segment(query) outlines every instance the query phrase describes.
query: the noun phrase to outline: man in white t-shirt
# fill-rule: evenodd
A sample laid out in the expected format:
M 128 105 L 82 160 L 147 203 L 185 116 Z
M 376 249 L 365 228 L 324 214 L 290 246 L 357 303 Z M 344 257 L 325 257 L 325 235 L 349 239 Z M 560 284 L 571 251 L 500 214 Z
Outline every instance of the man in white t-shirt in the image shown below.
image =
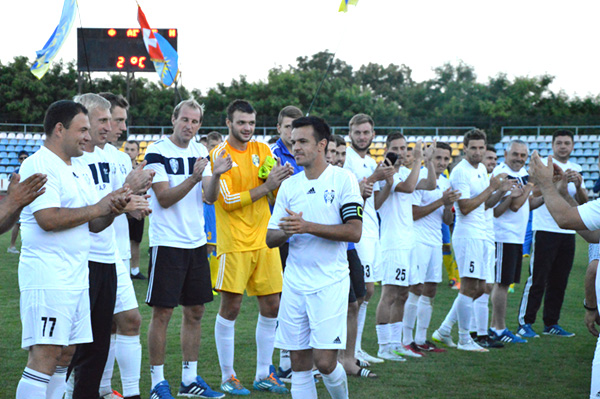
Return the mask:
M 435 188 L 435 171 L 431 162 L 434 147 L 432 146 L 427 150 L 426 163 L 428 171 L 426 179 L 419 182 L 420 170 L 423 157 L 422 143 L 419 139 L 413 151 L 414 160 L 412 170 L 402 166 L 407 150 L 406 138 L 400 133 L 391 133 L 386 140 L 386 161 L 393 165 L 394 174 L 386 175 L 385 185 L 376 188 L 374 204 L 381 217 L 381 247 L 382 291 L 376 314 L 376 328 L 379 348 L 377 357 L 395 361 L 406 360 L 401 356 L 423 357 L 419 350 L 411 347 L 412 340 L 407 346 L 402 343 L 404 309 L 404 305 L 407 298 L 409 287 L 418 283 L 418 268 L 415 258 L 412 206 L 413 200 L 412 194 L 415 189 L 431 190 Z
M 511 284 L 520 282 L 523 245 L 531 208 L 541 205 L 540 198 L 530 198 L 533 184 L 528 182 L 528 175 L 525 166 L 528 156 L 528 147 L 526 142 L 519 140 L 513 140 L 507 146 L 505 152 L 505 162 L 496 167 L 493 172 L 494 175 L 506 173 L 508 178 L 516 182 L 516 186 L 500 201 L 494 209 L 494 218 L 493 229 L 495 233 L 496 249 L 495 282 L 491 297 L 492 303 L 492 320 L 489 334 L 492 339 L 505 343 L 523 343 L 527 341 L 513 334 L 506 326 L 506 311 L 508 291 Z
M 343 367 L 337 360 L 338 350 L 345 349 L 349 284 L 347 253 L 347 242 L 359 242 L 362 229 L 362 199 L 355 177 L 347 171 L 327 164 L 325 157 L 330 131 L 324 120 L 316 117 L 302 117 L 294 121 L 292 135 L 293 151 L 297 164 L 304 167 L 304 171 L 297 174 L 282 183 L 268 227 L 266 242 L 272 248 L 281 245 L 289 239 L 289 251 L 278 317 L 275 346 L 290 350 L 292 366 L 292 398 L 317 399 L 317 394 L 314 380 L 311 370 L 314 362 L 322 375 L 324 384 L 333 399 L 348 399 L 347 377 Z
M 436 294 L 437 286 L 442 280 L 442 234 L 441 227 L 442 223 L 449 225 L 453 224 L 454 217 L 453 206 L 455 201 L 460 198 L 460 194 L 451 188 L 449 179 L 442 173 L 447 169 L 450 162 L 452 149 L 447 143 L 437 141 L 433 159 L 437 181 L 436 187 L 433 191 L 415 190 L 412 208 L 416 241 L 416 259 L 421 283 L 410 288 L 408 300 L 405 304 L 405 316 L 403 322 L 403 330 L 414 328 L 414 323 L 406 320 L 407 313 L 414 313 L 416 317 L 415 343 L 418 349 L 423 352 L 445 352 L 443 348 L 438 348 L 431 342 L 427 340 L 427 331 L 431 318 L 433 306 L 433 300 Z M 416 309 L 409 310 L 409 306 Z
M 90 172 L 72 167 L 71 161 L 82 155 L 85 145 L 90 141 L 88 111 L 83 105 L 64 100 L 53 103 L 48 109 L 44 121 L 46 139 L 43 147 L 24 162 L 20 171 L 25 183 L 32 176 L 47 175 L 47 182 L 39 197 L 23 209 L 21 223 L 23 243 L 19 266 L 19 286 L 21 293 L 21 319 L 23 327 L 22 347 L 29 350 L 27 366 L 17 388 L 16 399 L 55 397 L 62 397 L 65 387 L 67 368 L 77 344 L 91 343 L 93 338 L 91 325 L 88 268 L 88 259 L 91 241 L 90 232 L 100 232 L 112 223 L 115 216 L 124 210 L 130 191 L 124 188 L 110 193 L 98 201 L 99 196 L 93 187 Z M 98 384 L 92 394 L 98 395 Z
M 204 226 L 202 190 L 208 202 L 215 202 L 220 174 L 230 169 L 232 164 L 230 157 L 218 156 L 214 161 L 215 165 L 212 174 L 208 164 L 208 152 L 205 146 L 194 140 L 202 122 L 203 114 L 202 108 L 194 99 L 181 101 L 174 109 L 172 117 L 173 134 L 148 146 L 145 157 L 147 168 L 155 171 L 150 198 L 152 211 L 149 230 L 150 250 L 149 282 L 146 303 L 152 307 L 152 316 L 148 333 L 148 344 L 151 373 L 151 397 L 158 399 L 171 399 L 170 387 L 164 375 L 167 328 L 175 307 L 181 304 L 183 308 L 181 336 L 182 360 L 182 380 L 178 395 L 217 398 L 225 395 L 212 390 L 196 372 L 200 345 L 201 321 L 204 311 L 204 304 L 213 301 L 211 278 L 206 248 L 207 241 Z
M 358 299 L 359 313 L 358 312 L 356 347 L 356 358 L 371 363 L 382 363 L 381 359 L 372 356 L 362 349 L 361 345 L 368 303 L 374 292 L 374 283 L 381 280 L 381 276 L 377 269 L 378 259 L 380 254 L 379 243 L 379 224 L 374 204 L 374 198 L 372 194 L 364 203 L 363 233 L 360 242 L 356 244 L 356 250 L 362 263 L 366 290 L 366 297 Z M 352 172 L 359 182 L 364 182 L 375 186 L 386 177 L 384 173 L 393 174 L 392 167 L 382 163 L 378 164 L 368 155 L 369 148 L 375 136 L 374 121 L 368 114 L 355 114 L 349 122 L 349 136 L 351 145 L 347 148 L 344 168 Z
M 555 169 L 553 156 L 549 156 L 546 161 L 542 160 L 535 150 L 531 157 L 529 168 L 530 178 L 541 191 L 547 210 L 559 228 L 574 230 L 588 230 L 592 231 L 600 229 L 600 200 L 595 200 L 579 206 L 571 194 L 569 186 L 573 177 L 564 171 L 560 171 Z M 599 336 L 594 324 L 600 324 L 600 317 L 598 313 L 598 299 L 600 291 L 600 279 L 594 277 L 593 269 L 589 269 L 586 278 L 586 293 L 583 305 L 586 310 L 585 318 L 587 327 L 593 335 Z M 598 359 L 600 359 L 600 337 L 596 348 L 592 365 L 592 373 L 590 398 L 596 398 L 600 392 L 600 369 Z M 558 184 L 552 182 L 560 177 Z
M 89 261 L 90 277 L 90 305 L 94 343 L 82 345 L 77 349 L 72 362 L 73 376 L 67 390 L 67 398 L 89 397 L 97 379 L 99 388 L 103 375 L 106 382 L 108 373 L 104 373 L 111 346 L 111 332 L 114 328 L 113 320 L 124 329 L 137 331 L 137 350 L 141 351 L 139 344 L 139 324 L 141 320 L 133 288 L 116 243 L 115 224 L 118 219 L 100 233 L 92 233 Z M 94 188 L 101 197 L 124 186 L 126 178 L 119 179 L 113 164 L 113 159 L 103 148 L 111 131 L 111 123 L 110 102 L 96 94 L 88 93 L 76 97 L 75 101 L 85 106 L 89 110 L 90 130 L 90 141 L 86 143 L 83 155 L 72 160 L 74 167 L 91 173 Z M 134 194 L 144 187 L 151 178 L 150 174 L 139 170 L 126 181 Z M 126 212 L 138 212 L 143 209 L 149 211 L 148 201 L 139 195 L 132 195 L 127 207 Z M 139 397 L 139 377 L 131 383 L 131 398 Z M 105 382 L 99 396 L 111 398 L 113 393 L 109 383 Z M 120 314 L 120 318 L 113 319 L 113 314 Z M 130 312 L 124 317 L 125 310 Z
M 504 194 L 499 189 L 506 176 L 502 175 L 489 178 L 486 168 L 481 162 L 486 150 L 486 136 L 483 131 L 475 129 L 466 133 L 463 140 L 465 156 L 453 169 L 450 176 L 451 187 L 461 192 L 461 198 L 456 203 L 456 220 L 452 239 L 461 282 L 460 291 L 441 327 L 433 333 L 434 341 L 441 342 L 449 346 L 455 346 L 450 335 L 452 326 L 458 320 L 459 334 L 458 349 L 467 351 L 488 352 L 474 341 L 469 334 L 469 330 L 473 313 L 473 302 L 484 293 L 486 281 L 488 274 L 488 254 L 486 242 L 489 228 L 484 209 L 493 207 Z
M 561 229 L 552 217 L 544 204 L 533 212 L 533 221 L 532 226 L 534 237 L 534 243 L 530 267 L 530 274 L 525 285 L 519 311 L 518 318 L 520 328 L 516 333 L 524 338 L 531 338 L 540 337 L 532 327 L 544 297 L 544 306 L 543 317 L 544 327 L 543 334 L 567 337 L 575 335 L 563 329 L 558 323 L 568 279 L 573 263 L 575 248 L 575 230 Z M 552 143 L 553 157 L 553 163 L 562 169 L 567 176 L 569 182 L 568 189 L 569 193 L 579 205 L 588 201 L 587 193 L 581 172 L 581 166 L 569 160 L 574 144 L 573 132 L 566 130 L 558 130 L 553 135 Z

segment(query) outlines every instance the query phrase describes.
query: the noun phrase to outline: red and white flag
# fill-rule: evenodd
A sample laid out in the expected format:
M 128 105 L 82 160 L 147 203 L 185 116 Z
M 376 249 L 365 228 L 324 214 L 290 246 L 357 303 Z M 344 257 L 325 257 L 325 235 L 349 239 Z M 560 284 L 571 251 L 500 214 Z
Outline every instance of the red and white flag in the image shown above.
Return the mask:
M 165 62 L 164 57 L 162 52 L 159 46 L 158 42 L 153 33 L 140 6 L 138 4 L 138 21 L 142 30 L 143 38 L 145 46 L 152 61 Z

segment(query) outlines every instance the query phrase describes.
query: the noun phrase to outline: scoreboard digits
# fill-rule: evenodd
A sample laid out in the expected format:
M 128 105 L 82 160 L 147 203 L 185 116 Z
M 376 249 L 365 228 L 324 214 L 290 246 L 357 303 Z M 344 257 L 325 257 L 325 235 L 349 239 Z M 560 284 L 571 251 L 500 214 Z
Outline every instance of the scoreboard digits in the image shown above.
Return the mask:
M 125 29 L 109 28 L 77 28 L 78 54 L 77 66 L 79 71 L 93 71 L 116 72 L 120 71 L 135 72 L 155 72 L 154 64 L 149 58 L 142 37 L 142 30 L 138 28 Z M 153 29 L 153 32 L 159 32 L 177 51 L 177 41 L 178 33 L 177 29 Z

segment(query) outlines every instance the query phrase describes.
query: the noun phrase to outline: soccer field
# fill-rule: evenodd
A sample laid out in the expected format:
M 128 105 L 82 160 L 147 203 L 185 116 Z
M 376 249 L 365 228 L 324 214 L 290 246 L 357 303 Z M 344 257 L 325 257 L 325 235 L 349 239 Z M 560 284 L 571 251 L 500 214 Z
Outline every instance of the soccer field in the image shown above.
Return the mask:
M 585 398 L 589 396 L 590 374 L 595 341 L 583 323 L 584 310 L 582 306 L 584 277 L 587 264 L 587 244 L 578 238 L 575 261 L 562 312 L 561 325 L 577 335 L 572 338 L 565 338 L 542 336 L 521 345 L 508 345 L 502 349 L 492 350 L 488 353 L 466 353 L 453 350 L 439 354 L 431 354 L 421 359 L 410 359 L 401 363 L 388 362 L 371 367 L 381 377 L 375 381 L 349 377 L 350 398 L 460 398 L 464 399 L 503 398 L 554 398 L 558 399 Z M 14 398 L 16 388 L 27 359 L 27 353 L 20 349 L 21 329 L 19 317 L 19 294 L 17 278 L 18 255 L 5 253 L 9 240 L 9 233 L 0 237 L 0 297 L 2 305 L 0 312 L 0 373 L 7 385 L 0 392 L 0 398 Z M 258 308 L 255 298 L 244 298 L 243 308 L 236 324 L 236 338 L 235 367 L 239 378 L 246 387 L 251 388 L 255 370 L 255 330 Z M 198 371 L 215 390 L 219 388 L 220 372 L 214 339 L 214 323 L 219 304 L 218 295 L 214 302 L 207 305 L 203 323 L 203 336 Z M 172 393 L 176 394 L 181 376 L 181 358 L 179 344 L 181 312 L 179 308 L 174 314 L 169 330 L 165 374 L 171 385 Z M 147 281 L 134 281 L 138 300 L 143 319 L 141 337 L 143 348 L 141 391 L 143 398 L 148 396 L 150 381 L 146 340 L 147 329 L 150 318 L 150 308 L 144 304 Z M 369 306 L 362 347 L 372 354 L 377 352 L 375 328 L 375 311 L 381 288 L 377 287 Z M 438 291 L 429 335 L 440 324 L 456 295 L 456 291 L 442 285 Z M 519 284 L 514 294 L 509 294 L 509 306 L 507 312 L 507 325 L 515 332 L 517 309 L 524 284 Z M 147 233 L 142 246 L 142 273 L 147 274 L 148 248 Z M 114 368 L 113 388 L 120 390 L 118 367 Z M 328 394 L 323 384 L 318 383 L 319 397 L 328 398 Z M 539 334 L 543 328 L 540 312 L 534 328 Z M 252 392 L 253 398 L 269 397 L 274 394 Z M 528 262 L 524 262 L 523 278 L 527 277 Z M 278 364 L 278 350 L 273 357 Z M 456 328 L 453 335 L 457 340 Z

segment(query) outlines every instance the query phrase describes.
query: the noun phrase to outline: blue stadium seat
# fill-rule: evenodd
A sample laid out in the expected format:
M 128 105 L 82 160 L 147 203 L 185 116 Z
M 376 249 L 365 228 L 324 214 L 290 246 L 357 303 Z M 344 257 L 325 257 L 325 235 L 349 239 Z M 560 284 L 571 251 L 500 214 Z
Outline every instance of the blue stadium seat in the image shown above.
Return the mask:
M 589 164 L 593 164 L 597 162 L 597 158 L 595 157 L 588 157 L 586 161 Z
M 36 141 L 32 139 L 28 139 L 30 140 L 27 140 L 26 145 L 31 146 L 35 145 L 35 143 Z
M 591 165 L 587 164 L 581 165 L 582 167 L 582 171 L 585 172 L 589 172 L 591 169 Z
M 2 158 L 3 159 L 8 157 L 8 153 L 3 151 L 4 152 L 0 152 L 0 158 Z
M 24 151 L 28 152 L 30 155 L 33 151 L 33 146 L 28 145 L 24 147 Z
M 549 152 L 547 149 L 541 149 L 539 152 L 542 157 L 544 157 L 548 156 Z
M 4 145 L 8 145 L 9 144 L 9 140 L 7 139 L 0 139 L 0 144 Z
M 580 142 L 578 141 L 574 143 L 574 149 L 581 149 L 583 148 L 583 144 Z
M 497 151 L 499 150 L 503 150 L 503 144 L 499 142 L 500 143 L 496 143 L 494 146 L 494 147 Z
M 592 143 L 588 141 L 589 142 L 584 142 L 583 144 L 583 148 L 586 149 L 592 149 L 593 147 Z
M 24 146 L 22 145 L 16 145 L 14 150 L 18 152 L 23 150 L 24 148 Z
M 0 145 L 0 152 L 6 151 L 6 146 L 4 145 Z
M 591 173 L 587 171 L 583 171 L 582 175 L 585 180 L 587 180 L 591 178 Z
M 580 155 L 587 156 L 592 156 L 593 154 L 593 150 L 590 148 L 583 150 L 583 153 Z
M 590 190 L 593 189 L 595 182 L 592 180 L 587 180 L 586 179 L 585 184 L 586 189 Z
M 504 150 L 500 149 L 497 149 L 496 151 L 496 155 L 499 157 L 504 155 Z
M 529 148 L 531 151 L 539 149 L 539 143 L 535 142 L 531 142 L 530 144 L 529 142 Z
M 6 167 L 4 166 L 0 166 L 0 173 L 2 173 L 6 171 Z
M 33 153 L 38 151 L 40 147 L 40 146 L 37 145 L 33 147 L 32 150 Z
M 16 168 L 13 166 L 9 166 L 6 168 L 6 172 L 8 173 L 12 173 L 14 172 Z
M 0 160 L 0 165 L 7 166 L 9 165 L 9 160 L 6 158 Z
M 574 157 L 584 156 L 584 150 L 582 149 L 575 149 L 572 153 L 571 155 Z
M 598 165 L 595 163 L 590 165 L 590 171 L 598 172 L 599 170 Z
M 43 140 L 39 139 L 41 140 L 36 140 L 36 145 L 41 146 L 43 145 L 44 141 L 45 140 Z
M 594 182 L 600 178 L 600 173 L 598 172 L 592 172 L 590 175 L 590 180 L 591 178 Z
M 1 173 L 0 175 L 0 179 L 6 180 L 10 178 L 9 177 L 6 173 Z
M 17 144 L 22 146 L 27 145 L 27 140 L 23 139 L 19 139 Z
M 541 149 L 548 149 L 550 147 L 549 143 L 544 142 L 540 142 L 538 148 Z
M 20 165 L 18 159 L 14 158 L 13 159 L 9 159 L 9 165 L 15 166 L 19 166 Z
M 15 151 L 15 146 L 13 145 L 7 145 L 6 148 L 7 151 Z
M 15 152 L 12 152 L 8 153 L 7 157 L 10 159 L 16 159 L 18 158 L 18 154 Z
M 504 162 L 505 158 L 502 156 L 503 157 L 498 157 L 498 158 L 497 162 L 500 163 Z

